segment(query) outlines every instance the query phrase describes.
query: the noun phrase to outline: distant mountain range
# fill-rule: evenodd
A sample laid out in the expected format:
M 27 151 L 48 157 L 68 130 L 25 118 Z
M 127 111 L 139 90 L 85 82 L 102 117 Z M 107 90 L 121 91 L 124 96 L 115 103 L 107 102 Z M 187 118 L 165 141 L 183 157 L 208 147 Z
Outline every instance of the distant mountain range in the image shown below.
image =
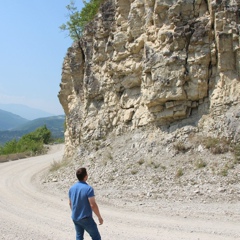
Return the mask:
M 19 104 L 4 104 L 0 103 L 0 109 L 3 110 L 13 113 L 22 117 L 28 120 L 35 120 L 33 119 L 48 117 L 53 116 L 56 114 L 49 113 L 42 110 L 37 109 L 29 107 L 25 105 Z
M 5 130 L 9 130 L 15 127 L 16 127 L 21 124 L 27 123 L 30 120 L 28 120 L 10 112 L 6 111 L 0 109 L 0 131 Z
M 63 115 L 46 117 L 44 118 L 39 118 L 32 120 L 28 120 L 20 116 L 7 111 L 1 110 L 0 108 L 0 144 L 3 144 L 14 139 L 18 139 L 22 136 L 33 131 L 39 127 L 46 125 L 47 128 L 51 131 L 52 135 L 52 137 L 57 138 L 63 138 L 64 134 L 64 128 L 65 116 Z

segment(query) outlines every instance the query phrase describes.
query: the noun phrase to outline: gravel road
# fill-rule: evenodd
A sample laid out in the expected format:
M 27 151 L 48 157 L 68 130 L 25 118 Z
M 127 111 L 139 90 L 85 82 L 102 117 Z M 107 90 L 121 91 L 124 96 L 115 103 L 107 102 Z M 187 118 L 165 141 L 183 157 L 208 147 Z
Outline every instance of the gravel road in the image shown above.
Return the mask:
M 59 160 L 63 157 L 64 145 L 55 145 L 47 155 L 39 156 L 21 160 L 2 163 L 0 165 L 0 216 L 1 220 L 0 229 L 0 239 L 11 240 L 56 240 L 71 240 L 75 239 L 75 233 L 73 225 L 70 218 L 70 210 L 68 204 L 67 194 L 57 194 L 44 189 L 44 187 L 38 180 L 38 176 L 50 166 L 53 161 Z M 126 209 L 109 206 L 99 202 L 99 206 L 105 223 L 99 227 L 103 240 L 182 240 L 221 240 L 240 239 L 240 233 L 239 222 L 235 220 L 230 221 L 225 219 L 224 214 L 216 219 L 208 218 L 199 218 L 178 216 L 174 216 L 170 213 L 158 214 L 143 213 Z M 90 240 L 89 236 L 85 235 L 85 240 Z

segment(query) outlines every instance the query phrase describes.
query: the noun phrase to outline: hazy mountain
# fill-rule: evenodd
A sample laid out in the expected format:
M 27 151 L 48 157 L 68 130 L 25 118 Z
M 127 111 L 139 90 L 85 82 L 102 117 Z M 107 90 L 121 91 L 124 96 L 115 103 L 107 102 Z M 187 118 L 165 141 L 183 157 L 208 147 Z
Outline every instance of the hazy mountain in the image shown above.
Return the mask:
M 31 132 L 35 130 L 35 129 L 44 125 L 52 132 L 55 132 L 60 130 L 62 133 L 64 126 L 65 117 L 64 115 L 61 115 L 57 116 L 53 116 L 44 118 L 40 118 L 30 121 L 29 121 L 26 123 L 24 123 L 12 129 L 11 131 L 20 131 Z
M 27 123 L 30 120 L 28 120 L 10 112 L 6 111 L 0 109 L 0 131 L 7 130 L 9 130 L 16 127 L 21 124 Z
M 34 120 L 34 119 L 47 117 L 52 116 L 56 115 L 55 114 L 49 113 L 42 110 L 29 107 L 25 105 L 17 104 L 1 104 L 0 102 L 0 109 L 13 113 L 22 117 L 23 118 L 30 120 Z

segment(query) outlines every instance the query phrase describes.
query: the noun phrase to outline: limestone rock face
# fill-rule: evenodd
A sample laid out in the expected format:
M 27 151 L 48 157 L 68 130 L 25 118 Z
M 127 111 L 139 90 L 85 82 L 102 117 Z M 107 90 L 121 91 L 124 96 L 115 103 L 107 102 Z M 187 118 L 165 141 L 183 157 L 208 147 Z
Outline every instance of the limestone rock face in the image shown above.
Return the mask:
M 220 133 L 239 139 L 239 112 L 240 84 L 239 75 L 240 61 L 239 38 L 239 14 L 240 2 L 236 0 L 147 0 L 106 0 L 101 7 L 97 16 L 87 27 L 81 40 L 75 43 L 69 48 L 63 63 L 61 89 L 59 93 L 59 99 L 66 114 L 66 130 L 65 134 L 66 150 L 66 155 L 71 155 L 73 149 L 82 142 L 104 138 L 110 133 L 120 134 L 141 127 L 155 126 L 168 130 L 179 128 L 185 125 L 194 125 L 201 131 L 209 132 L 220 129 L 216 123 L 220 118 L 225 130 Z

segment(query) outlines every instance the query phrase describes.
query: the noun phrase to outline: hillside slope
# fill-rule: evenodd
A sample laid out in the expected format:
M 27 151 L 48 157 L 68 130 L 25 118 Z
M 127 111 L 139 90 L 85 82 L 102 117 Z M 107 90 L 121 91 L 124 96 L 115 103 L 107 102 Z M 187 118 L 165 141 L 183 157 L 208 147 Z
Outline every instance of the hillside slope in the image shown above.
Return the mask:
M 21 124 L 27 123 L 30 120 L 28 120 L 10 112 L 6 111 L 0 109 L 0 131 L 7 130 L 9 130 Z
M 16 131 L 24 131 L 29 132 L 33 131 L 37 128 L 41 126 L 46 125 L 51 131 L 55 132 L 56 130 L 59 131 L 59 129 L 63 129 L 65 118 L 65 116 L 64 115 L 60 115 L 58 116 L 54 116 L 43 118 L 41 118 L 35 119 L 26 123 L 19 125 L 11 130 Z
M 136 130 L 120 136 L 111 135 L 107 140 L 92 141 L 91 143 L 81 145 L 71 161 L 64 161 L 60 164 L 61 168 L 56 171 L 51 171 L 44 177 L 44 186 L 48 186 L 50 191 L 54 189 L 66 194 L 69 188 L 76 180 L 75 171 L 80 167 L 87 167 L 89 175 L 88 182 L 95 187 L 97 199 L 105 203 L 109 206 L 113 205 L 117 207 L 122 207 L 129 210 L 134 209 L 142 213 L 167 214 L 170 216 L 183 216 L 187 218 L 195 217 L 200 218 L 204 216 L 209 220 L 215 220 L 226 211 L 225 205 L 230 211 L 225 217 L 226 221 L 233 217 L 236 221 L 240 221 L 238 211 L 240 208 L 240 164 L 236 160 L 234 155 L 230 148 L 226 149 L 224 143 L 220 141 L 220 144 L 215 144 L 212 149 L 207 149 L 206 144 L 207 140 L 192 127 L 186 127 L 172 134 L 167 134 L 162 135 L 158 129 L 149 129 L 144 131 Z M 239 156 L 240 161 L 240 151 Z

